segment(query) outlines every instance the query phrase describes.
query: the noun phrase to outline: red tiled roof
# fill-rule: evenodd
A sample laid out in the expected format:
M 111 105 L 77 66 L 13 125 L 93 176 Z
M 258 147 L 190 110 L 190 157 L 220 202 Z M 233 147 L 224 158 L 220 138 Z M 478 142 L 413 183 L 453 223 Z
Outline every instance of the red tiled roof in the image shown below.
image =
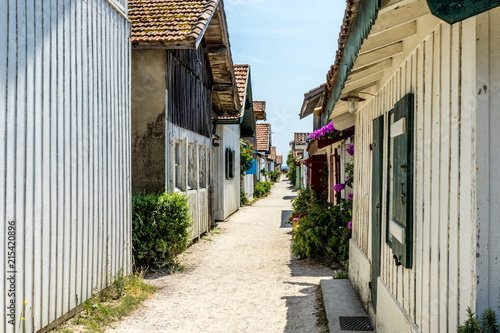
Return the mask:
M 264 101 L 254 101 L 253 103 L 253 107 L 255 120 L 266 120 L 266 102 Z
M 339 35 L 338 45 L 338 49 L 336 53 L 336 57 L 334 65 L 332 65 L 326 77 L 327 81 L 326 86 L 324 92 L 323 104 L 323 108 L 322 113 L 325 111 L 331 94 L 338 71 L 341 62 L 344 54 L 344 50 L 347 38 L 351 28 L 351 24 L 356 16 L 358 7 L 360 0 L 347 0 L 347 6 Z
M 277 155 L 276 158 L 276 164 L 282 164 L 283 160 L 283 155 Z
M 294 140 L 295 144 L 305 144 L 306 142 L 306 135 L 307 137 L 308 133 L 294 133 Z
M 254 101 L 253 104 L 254 112 L 265 112 L 266 108 L 266 102 L 264 101 Z
M 242 105 L 243 105 L 245 94 L 245 90 L 247 79 L 249 69 L 249 65 L 234 65 L 234 69 L 236 82 L 240 99 L 241 106 Z
M 256 146 L 257 151 L 268 151 L 269 149 L 269 138 L 270 124 L 266 123 L 258 123 L 260 124 L 256 124 L 256 132 L 257 148 Z
M 217 5 L 218 0 L 129 0 L 128 5 L 128 16 L 132 24 L 131 39 L 132 43 L 182 42 L 185 41 L 195 41 L 205 29 Z
M 223 120 L 236 120 L 240 118 L 243 107 L 244 100 L 245 94 L 245 90 L 249 69 L 248 65 L 233 65 L 234 71 L 236 84 L 238 91 L 240 103 L 240 111 L 238 115 L 222 117 L 217 118 Z

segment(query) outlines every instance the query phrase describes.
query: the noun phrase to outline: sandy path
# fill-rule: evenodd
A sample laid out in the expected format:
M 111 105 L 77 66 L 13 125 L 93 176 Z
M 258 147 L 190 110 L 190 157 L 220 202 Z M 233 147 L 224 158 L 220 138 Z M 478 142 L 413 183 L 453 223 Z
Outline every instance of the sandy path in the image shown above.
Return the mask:
M 219 224 L 213 233 L 200 242 L 189 248 L 187 253 L 182 256 L 181 260 L 187 269 L 183 272 L 150 280 L 150 282 L 163 288 L 154 297 L 145 302 L 143 307 L 108 331 L 113 332 L 311 332 L 318 332 L 315 324 L 315 289 L 321 278 L 330 277 L 334 274 L 328 269 L 308 266 L 301 261 L 292 259 L 290 255 L 291 235 L 291 227 L 282 225 L 282 210 L 291 211 L 290 197 L 296 195 L 288 188 L 289 182 L 279 182 L 274 185 L 270 196 L 257 202 L 252 207 L 243 207 L 226 221 Z

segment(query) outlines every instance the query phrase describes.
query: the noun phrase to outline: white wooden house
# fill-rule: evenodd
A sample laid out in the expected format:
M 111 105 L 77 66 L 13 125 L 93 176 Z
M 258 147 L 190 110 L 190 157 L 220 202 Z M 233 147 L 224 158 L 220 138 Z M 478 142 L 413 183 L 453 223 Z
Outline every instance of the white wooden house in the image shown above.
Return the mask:
M 252 91 L 250 69 L 250 65 L 234 65 L 235 78 L 241 105 L 240 112 L 233 116 L 217 117 L 217 141 L 219 145 L 214 151 L 214 176 L 215 204 L 214 215 L 216 221 L 222 221 L 232 214 L 240 208 L 240 189 L 242 180 L 240 176 L 240 140 L 242 137 L 247 138 L 255 138 L 255 120 L 253 112 L 253 108 Z M 250 194 L 253 198 L 253 189 Z
M 152 2 L 145 0 L 130 0 L 129 5 L 129 16 L 132 23 L 132 188 L 134 192 L 183 191 L 189 196 L 190 213 L 193 220 L 192 239 L 198 237 L 214 225 L 214 171 L 212 139 L 215 135 L 216 127 L 212 117 L 239 115 L 240 103 L 235 80 L 224 8 L 222 0 L 198 1 L 172 1 L 164 0 Z
M 377 1 L 361 0 L 349 2 L 340 37 L 336 61 L 328 76 L 324 105 L 326 114 L 338 129 L 350 116 L 355 124 L 355 149 L 353 235 L 350 245 L 349 277 L 364 305 L 375 319 L 378 332 L 454 332 L 466 319 L 467 306 L 478 314 L 488 307 L 497 309 L 500 290 L 500 180 L 498 168 L 500 161 L 500 131 L 495 131 L 500 119 L 497 107 L 500 103 L 500 16 L 500 1 L 388 0 Z
M 85 300 L 89 299 L 94 291 L 107 287 L 120 269 L 125 274 L 131 273 L 130 140 L 130 25 L 127 19 L 126 1 L 100 0 L 76 1 L 0 1 L 0 122 L 1 139 L 0 150 L 0 212 L 1 219 L 0 238 L 0 291 L 0 332 L 29 332 L 46 331 L 63 319 L 72 316 Z

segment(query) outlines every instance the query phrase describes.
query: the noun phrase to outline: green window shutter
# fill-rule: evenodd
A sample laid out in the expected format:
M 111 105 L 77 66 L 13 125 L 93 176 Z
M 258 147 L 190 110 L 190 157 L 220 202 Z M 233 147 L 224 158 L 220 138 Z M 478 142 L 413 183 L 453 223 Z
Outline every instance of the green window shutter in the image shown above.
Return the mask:
M 388 199 L 387 241 L 391 244 L 393 253 L 398 262 L 407 268 L 412 268 L 413 236 L 413 134 L 413 112 L 414 104 L 413 94 L 407 94 L 399 101 L 396 104 L 389 114 L 389 141 L 388 194 Z
M 226 148 L 225 153 L 225 175 L 226 179 L 230 179 L 230 149 L 228 148 Z
M 381 116 L 373 120 L 372 147 L 372 201 L 371 205 L 372 211 L 372 279 L 371 277 L 372 287 L 371 291 L 372 295 L 371 299 L 375 310 L 377 307 L 377 279 L 380 274 L 381 238 L 382 216 L 383 173 L 384 133 L 384 116 Z

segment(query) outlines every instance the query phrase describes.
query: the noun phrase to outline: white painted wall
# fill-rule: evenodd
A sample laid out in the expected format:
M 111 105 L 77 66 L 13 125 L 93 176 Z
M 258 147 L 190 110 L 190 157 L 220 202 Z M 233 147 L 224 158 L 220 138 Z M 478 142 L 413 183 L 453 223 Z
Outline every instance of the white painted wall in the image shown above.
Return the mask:
M 118 270 L 123 268 L 125 274 L 131 273 L 131 211 L 130 170 L 130 23 L 105 0 L 73 1 L 24 1 L 10 0 L 0 2 L 0 130 L 0 214 L 2 221 L 0 232 L 0 272 L 12 271 L 7 260 L 8 220 L 16 223 L 15 326 L 7 323 L 6 308 L 11 299 L 5 292 L 8 288 L 5 274 L 0 281 L 0 332 L 34 332 L 45 327 L 89 298 L 95 289 L 100 290 L 108 285 Z
M 371 158 L 372 122 L 374 118 L 386 113 L 408 92 L 415 93 L 414 223 L 413 267 L 409 270 L 395 264 L 392 251 L 382 238 L 381 280 L 390 294 L 422 332 L 443 332 L 454 331 L 458 324 L 465 322 L 467 306 L 480 311 L 488 304 L 496 308 L 499 289 L 498 253 L 500 252 L 498 210 L 500 180 L 497 169 L 500 158 L 498 146 L 500 139 L 498 132 L 493 130 L 498 120 L 496 85 L 500 73 L 498 59 L 498 8 L 488 13 L 451 26 L 433 18 L 419 24 L 418 40 L 413 49 L 406 50 L 400 64 L 396 62 L 393 73 L 386 78 L 376 97 L 369 100 L 356 115 L 355 154 L 355 183 L 353 221 L 353 239 L 371 261 Z M 392 315 L 393 307 L 379 305 L 377 316 L 388 318 Z M 384 190 L 383 222 L 386 220 L 387 195 Z M 485 94 L 483 84 L 488 87 L 489 95 Z M 393 330 L 377 327 L 380 332 Z
M 184 168 L 183 179 L 184 184 L 183 189 L 189 199 L 190 212 L 193 225 L 192 224 L 191 240 L 198 238 L 203 234 L 211 229 L 213 225 L 213 209 L 214 205 L 213 192 L 213 173 L 214 171 L 212 163 L 213 159 L 212 144 L 211 139 L 191 131 L 185 129 L 166 121 L 166 136 L 168 139 L 166 165 L 166 179 L 168 179 L 167 189 L 171 191 L 176 191 L 175 185 L 175 142 L 180 142 L 184 148 L 182 150 L 182 168 Z M 200 173 L 201 165 L 199 156 L 200 150 L 204 150 L 207 158 L 205 160 L 205 174 Z M 191 187 L 188 186 L 188 174 L 194 170 L 196 177 L 195 186 Z M 197 147 L 195 152 L 196 156 L 190 162 L 189 158 L 188 147 L 191 144 Z M 205 177 L 205 188 L 200 187 L 201 177 Z
M 240 205 L 240 129 L 239 125 L 217 125 L 217 135 L 221 137 L 219 141 L 219 147 L 214 148 L 215 159 L 214 164 L 215 204 L 215 208 L 214 215 L 216 220 L 222 221 L 239 209 Z M 227 147 L 235 151 L 235 174 L 233 179 L 226 179 L 225 164 L 225 151 Z
M 246 196 L 250 201 L 253 200 L 254 196 L 253 198 L 255 187 L 255 175 L 248 174 L 250 175 L 245 175 L 243 178 L 243 190 L 246 194 Z

